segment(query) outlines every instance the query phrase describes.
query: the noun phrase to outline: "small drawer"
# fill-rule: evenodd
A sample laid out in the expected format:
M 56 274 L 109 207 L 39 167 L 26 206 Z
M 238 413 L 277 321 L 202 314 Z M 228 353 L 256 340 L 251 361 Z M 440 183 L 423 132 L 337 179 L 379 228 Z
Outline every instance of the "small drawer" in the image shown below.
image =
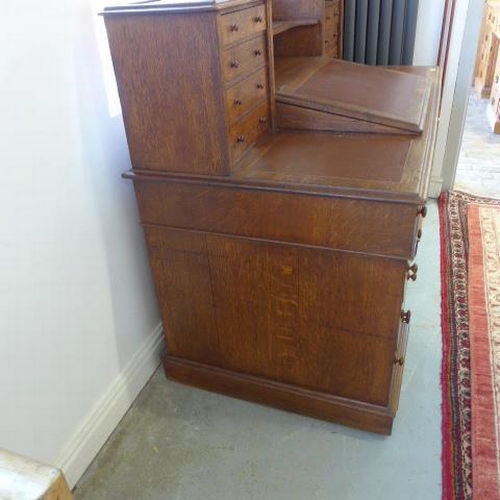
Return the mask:
M 261 4 L 254 7 L 234 12 L 227 14 L 223 14 L 218 17 L 218 27 L 223 46 L 233 43 L 260 32 L 266 30 L 267 25 L 265 4 Z
M 340 2 L 338 2 L 338 3 L 334 5 L 332 9 L 333 17 L 336 23 L 338 23 L 340 19 L 341 10 L 340 6 Z
M 269 128 L 269 114 L 268 103 L 265 102 L 253 111 L 232 126 L 229 135 L 231 154 L 233 163 L 236 162 L 249 147 L 254 144 L 258 137 Z
M 336 23 L 332 22 L 328 22 L 327 24 L 326 22 L 324 29 L 325 33 L 325 37 L 332 38 L 333 34 L 338 35 L 339 31 L 339 26 L 338 22 Z M 335 20 L 338 21 L 338 19 Z
M 330 57 L 339 57 L 338 30 L 330 28 L 325 33 L 325 53 Z
M 268 91 L 267 74 L 265 67 L 260 70 L 241 82 L 229 88 L 226 93 L 226 110 L 229 123 L 233 123 L 242 115 L 248 111 L 259 102 L 267 98 Z
M 332 41 L 333 40 L 325 39 L 325 54 L 329 57 L 335 57 L 334 48 Z
M 335 23 L 335 19 L 327 20 L 329 19 L 325 18 L 325 23 L 324 28 L 325 32 L 336 30 L 338 30 L 338 23 L 339 22 Z
M 252 73 L 267 62 L 266 45 L 266 40 L 264 36 L 259 36 L 248 41 L 240 45 L 224 50 L 222 56 L 223 73 L 226 82 L 230 82 L 240 77 L 246 76 Z
M 498 19 L 498 10 L 491 7 L 488 7 L 488 11 L 487 18 L 488 24 L 495 30 Z
M 332 5 L 325 7 L 325 22 L 333 22 L 334 12 L 334 6 Z
M 325 10 L 325 25 L 328 26 L 339 26 L 340 18 L 340 10 L 338 6 L 333 6 L 326 9 Z
M 336 58 L 340 58 L 340 52 L 338 43 L 335 40 L 334 42 L 331 51 L 331 57 Z
M 392 386 L 389 407 L 391 411 L 396 412 L 399 404 L 400 390 L 402 382 L 408 338 L 409 330 L 409 326 L 403 323 L 398 334 L 396 349 L 394 356 L 394 366 L 392 380 Z

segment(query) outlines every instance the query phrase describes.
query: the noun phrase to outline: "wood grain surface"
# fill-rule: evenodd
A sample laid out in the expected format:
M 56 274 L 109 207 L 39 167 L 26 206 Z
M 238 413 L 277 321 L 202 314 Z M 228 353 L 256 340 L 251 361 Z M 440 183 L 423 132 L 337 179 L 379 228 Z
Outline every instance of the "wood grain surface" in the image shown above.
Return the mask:
M 167 355 L 164 364 L 167 377 L 174 380 L 212 391 L 297 413 L 381 434 L 389 435 L 392 431 L 394 416 L 390 409 L 385 408 L 375 405 L 345 399 L 338 396 L 318 391 L 313 391 L 293 385 L 275 381 L 266 378 L 249 375 L 241 372 L 227 370 L 181 359 Z
M 107 30 L 118 86 L 131 158 L 133 167 L 152 170 L 214 174 L 223 174 L 229 172 L 229 154 L 226 138 L 226 127 L 224 114 L 219 111 L 224 108 L 219 56 L 217 51 L 206 51 L 206 46 L 217 46 L 216 14 L 212 13 L 194 14 L 112 16 L 105 18 Z
M 406 130 L 410 132 L 422 132 L 431 88 L 429 81 L 421 76 L 379 67 L 370 67 L 334 59 L 310 73 L 306 79 L 300 74 L 279 86 L 276 97 L 278 101 L 303 105 L 307 103 L 311 108 L 340 114 Z
M 342 49 L 333 36 L 341 30 L 342 3 L 319 0 L 232 0 L 215 4 L 174 5 L 166 1 L 104 11 L 132 161 L 132 170 L 124 176 L 133 180 L 141 221 L 144 227 L 168 348 L 165 366 L 167 377 L 214 391 L 385 434 L 390 434 L 399 399 L 410 316 L 404 308 L 406 288 L 416 276 L 415 257 L 421 233 L 435 139 L 439 93 L 439 72 L 429 68 L 367 68 L 332 60 L 324 53 Z
M 207 186 L 200 183 L 164 182 L 134 182 L 135 188 L 142 223 L 242 236 L 378 255 L 383 255 L 406 260 L 411 259 L 414 246 L 415 228 L 418 221 L 417 206 L 412 204 L 396 204 L 283 193 L 261 190 L 249 190 L 219 186 Z

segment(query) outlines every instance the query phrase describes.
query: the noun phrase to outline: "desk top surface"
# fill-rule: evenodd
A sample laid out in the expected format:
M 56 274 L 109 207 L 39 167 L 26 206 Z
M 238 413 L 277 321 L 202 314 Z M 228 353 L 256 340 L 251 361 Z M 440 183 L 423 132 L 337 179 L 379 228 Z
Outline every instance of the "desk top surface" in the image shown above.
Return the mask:
M 422 201 L 426 199 L 434 146 L 439 94 L 439 72 L 434 68 L 424 68 L 408 67 L 401 70 L 424 75 L 431 83 L 432 90 L 428 105 L 429 109 L 421 135 L 347 134 L 287 130 L 266 136 L 242 159 L 233 171 L 232 179 L 280 184 L 284 187 L 358 197 L 378 198 L 405 201 Z

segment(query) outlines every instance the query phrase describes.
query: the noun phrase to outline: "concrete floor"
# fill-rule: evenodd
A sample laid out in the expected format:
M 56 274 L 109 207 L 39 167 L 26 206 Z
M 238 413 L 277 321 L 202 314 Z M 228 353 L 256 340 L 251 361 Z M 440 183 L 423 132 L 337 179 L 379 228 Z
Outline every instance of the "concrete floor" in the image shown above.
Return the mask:
M 223 499 L 238 500 L 437 500 L 441 498 L 440 367 L 441 357 L 439 247 L 437 205 L 431 201 L 418 254 L 419 273 L 417 282 L 409 284 L 407 303 L 413 314 L 400 405 L 392 436 L 383 437 L 245 402 L 180 385 L 166 380 L 161 370 L 157 371 L 78 484 L 75 493 L 76 500 L 219 500 Z
M 493 134 L 486 118 L 486 110 L 488 99 L 479 100 L 474 90 L 470 96 L 466 121 L 455 181 L 455 189 L 489 197 L 500 198 L 500 134 Z

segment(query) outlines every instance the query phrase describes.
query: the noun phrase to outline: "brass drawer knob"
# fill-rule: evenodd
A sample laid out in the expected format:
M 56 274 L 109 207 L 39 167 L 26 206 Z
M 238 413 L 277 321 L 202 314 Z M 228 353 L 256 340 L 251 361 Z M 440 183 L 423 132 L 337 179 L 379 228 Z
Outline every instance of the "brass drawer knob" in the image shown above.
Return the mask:
M 245 141 L 245 137 L 241 135 L 239 136 L 237 136 L 237 143 L 244 143 Z
M 264 85 L 261 83 L 257 83 L 257 86 L 256 84 L 257 89 L 264 89 Z
M 265 117 L 260 117 L 259 119 L 259 123 L 263 123 L 262 124 L 267 122 L 267 118 Z
M 402 311 L 401 314 L 401 319 L 404 323 L 409 324 L 411 319 L 411 311 L 409 310 L 407 311 Z
M 423 219 L 424 218 L 425 218 L 427 214 L 427 208 L 424 204 L 424 206 L 420 207 L 417 213 L 417 215 L 421 215 Z
M 235 23 L 230 26 L 230 31 L 233 32 L 238 32 L 239 30 L 239 25 Z
M 396 357 L 394 363 L 400 366 L 403 366 L 405 361 L 405 360 L 404 356 L 399 356 L 401 357 Z
M 235 99 L 234 102 L 235 105 L 242 105 L 242 103 L 243 103 L 241 99 Z
M 416 281 L 417 278 L 418 266 L 416 263 L 409 267 L 409 268 L 406 275 L 407 280 Z
M 262 55 L 262 51 L 260 49 L 256 49 L 255 51 L 254 49 L 254 54 L 255 56 L 259 56 Z
M 254 22 L 258 23 L 262 23 L 263 21 L 263 17 L 260 15 L 259 15 L 254 18 Z
M 233 60 L 230 62 L 230 66 L 233 68 L 238 68 L 239 66 L 239 62 L 237 60 Z

